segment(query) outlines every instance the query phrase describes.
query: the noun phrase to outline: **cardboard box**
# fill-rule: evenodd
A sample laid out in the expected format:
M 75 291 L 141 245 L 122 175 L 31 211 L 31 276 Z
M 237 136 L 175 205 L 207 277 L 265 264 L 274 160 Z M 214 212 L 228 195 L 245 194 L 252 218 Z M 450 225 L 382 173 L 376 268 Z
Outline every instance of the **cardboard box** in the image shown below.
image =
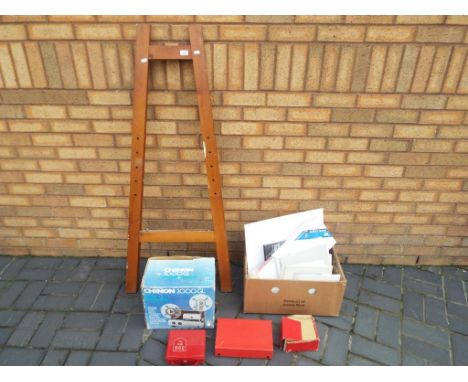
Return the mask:
M 315 320 L 311 315 L 291 315 L 293 316 L 283 317 L 281 321 L 280 334 L 280 342 L 282 349 L 286 352 L 317 351 L 319 348 L 320 340 Z
M 245 226 L 245 233 L 246 249 L 244 265 L 244 313 L 286 314 L 308 314 L 320 316 L 339 316 L 341 306 L 347 282 L 334 248 L 328 249 L 332 256 L 333 273 L 339 275 L 339 281 L 333 281 L 291 280 L 274 278 L 259 278 L 251 276 L 264 262 L 264 244 L 274 243 L 287 239 L 290 229 L 299 226 L 303 220 L 316 219 L 319 223 L 323 221 L 323 209 L 317 209 L 283 216 L 249 224 Z
M 244 305 L 243 309 L 244 313 L 285 314 L 310 314 L 318 316 L 339 316 L 342 303 L 347 282 L 336 253 L 333 250 L 334 273 L 340 274 L 340 280 L 337 282 L 323 282 L 291 280 L 250 278 L 247 271 L 247 260 L 245 260 L 244 281 Z
M 172 256 L 171 258 L 165 257 L 153 257 L 148 259 L 142 281 L 141 288 L 143 304 L 147 329 L 198 329 L 214 327 L 215 297 L 215 258 L 206 258 L 180 257 Z

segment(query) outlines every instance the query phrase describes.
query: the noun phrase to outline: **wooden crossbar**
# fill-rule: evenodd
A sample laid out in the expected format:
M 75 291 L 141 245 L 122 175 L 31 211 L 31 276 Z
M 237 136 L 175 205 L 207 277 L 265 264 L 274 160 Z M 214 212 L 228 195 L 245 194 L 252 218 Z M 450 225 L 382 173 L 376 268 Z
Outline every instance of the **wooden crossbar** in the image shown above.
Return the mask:
M 190 45 L 176 46 L 153 45 L 149 45 L 149 59 L 154 60 L 192 60 L 192 50 Z
M 136 293 L 139 277 L 140 248 L 142 242 L 159 242 L 163 243 L 178 242 L 214 242 L 216 246 L 216 255 L 221 291 L 226 292 L 232 291 L 231 275 L 220 178 L 217 148 L 213 120 L 202 31 L 200 25 L 193 25 L 189 26 L 190 44 L 173 46 L 159 45 L 150 45 L 150 25 L 139 25 L 137 29 L 135 59 L 135 82 L 133 94 L 133 110 L 131 168 L 130 177 L 129 214 L 126 289 L 127 293 Z M 150 60 L 192 60 L 198 102 L 201 136 L 204 144 L 205 162 L 213 227 L 213 231 L 177 230 L 142 230 L 143 183 L 145 159 L 146 125 L 148 90 L 148 73 Z
M 215 236 L 214 231 L 194 231 L 184 230 L 180 231 L 174 230 L 144 230 L 140 232 L 140 242 L 164 242 L 168 243 L 183 242 L 191 243 L 200 242 L 215 242 Z

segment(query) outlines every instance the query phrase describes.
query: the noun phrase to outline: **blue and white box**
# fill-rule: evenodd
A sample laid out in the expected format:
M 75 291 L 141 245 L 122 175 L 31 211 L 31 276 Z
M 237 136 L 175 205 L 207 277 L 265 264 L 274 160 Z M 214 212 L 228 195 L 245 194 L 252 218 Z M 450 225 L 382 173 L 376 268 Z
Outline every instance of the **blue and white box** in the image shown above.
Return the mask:
M 177 259 L 171 258 L 152 257 L 148 259 L 141 285 L 141 289 L 147 329 L 188 329 L 213 328 L 215 317 L 215 258 L 193 258 L 185 257 Z

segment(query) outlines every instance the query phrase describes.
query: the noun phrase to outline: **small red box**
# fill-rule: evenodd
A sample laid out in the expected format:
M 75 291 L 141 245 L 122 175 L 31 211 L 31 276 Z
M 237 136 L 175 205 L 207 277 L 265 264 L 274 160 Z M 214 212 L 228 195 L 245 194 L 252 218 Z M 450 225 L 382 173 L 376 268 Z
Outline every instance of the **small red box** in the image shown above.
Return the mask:
M 217 323 L 215 346 L 215 355 L 217 356 L 247 358 L 264 358 L 271 359 L 273 355 L 273 337 L 272 322 L 269 320 L 258 320 L 238 319 L 218 318 Z
M 315 321 L 312 315 L 291 315 L 293 316 L 283 317 L 281 322 L 280 337 L 280 342 L 284 351 L 287 352 L 316 351 L 319 349 L 320 341 Z
M 205 330 L 170 330 L 168 336 L 166 354 L 166 361 L 168 365 L 199 365 L 205 363 L 206 341 L 206 334 Z

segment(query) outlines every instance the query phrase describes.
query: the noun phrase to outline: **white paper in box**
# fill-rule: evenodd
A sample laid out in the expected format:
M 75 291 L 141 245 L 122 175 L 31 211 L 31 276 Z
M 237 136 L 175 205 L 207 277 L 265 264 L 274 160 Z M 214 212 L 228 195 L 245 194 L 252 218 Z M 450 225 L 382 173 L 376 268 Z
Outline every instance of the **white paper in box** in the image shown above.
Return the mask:
M 292 237 L 300 232 L 301 227 L 305 226 L 309 229 L 325 229 L 323 208 L 296 213 L 247 224 L 245 226 L 245 232 L 247 267 L 248 274 L 254 278 L 261 267 L 263 276 L 269 275 L 273 278 L 278 278 L 276 267 L 271 260 L 265 263 L 264 250 L 264 245 L 283 241 L 290 242 Z M 327 247 L 327 252 L 333 247 L 336 242 L 333 237 L 329 237 L 323 239 Z M 293 244 L 298 246 L 305 245 L 311 245 L 310 244 Z M 281 247 L 276 251 L 281 254 Z M 310 240 L 302 240 L 305 242 Z

